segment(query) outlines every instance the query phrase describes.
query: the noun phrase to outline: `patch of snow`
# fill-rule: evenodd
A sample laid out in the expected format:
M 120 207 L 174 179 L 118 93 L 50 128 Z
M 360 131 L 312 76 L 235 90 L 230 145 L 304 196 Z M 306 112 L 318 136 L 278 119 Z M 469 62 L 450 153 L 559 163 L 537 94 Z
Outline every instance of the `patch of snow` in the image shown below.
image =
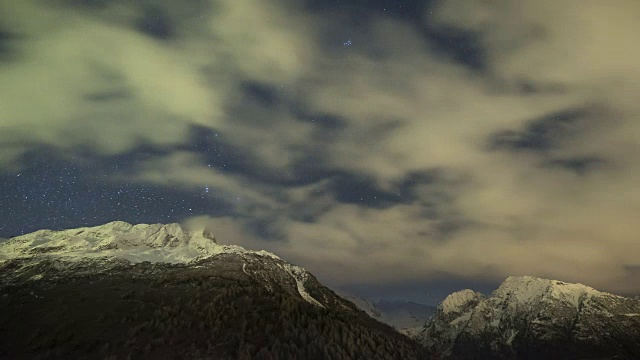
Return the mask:
M 265 257 L 269 257 L 276 260 L 281 260 L 281 258 L 274 254 L 266 251 L 265 250 L 262 250 L 258 251 L 253 252 L 257 255 Z
M 285 262 L 284 268 L 294 279 L 297 285 L 297 289 L 301 297 L 308 302 L 312 304 L 321 307 L 325 307 L 310 295 L 306 290 L 304 284 L 308 277 L 306 270 L 298 266 L 292 265 Z
M 512 345 L 513 341 L 517 335 L 518 333 L 518 331 L 516 330 L 510 330 L 511 333 L 508 338 L 506 342 L 507 345 L 510 346 Z
M 462 323 L 465 323 L 470 320 L 471 317 L 473 312 L 472 311 L 468 311 L 461 316 L 457 318 L 450 322 L 450 325 L 454 326 L 458 325 Z
M 444 314 L 454 313 L 462 311 L 469 303 L 482 297 L 481 293 L 474 292 L 473 290 L 465 289 L 451 294 L 445 298 L 439 307 Z

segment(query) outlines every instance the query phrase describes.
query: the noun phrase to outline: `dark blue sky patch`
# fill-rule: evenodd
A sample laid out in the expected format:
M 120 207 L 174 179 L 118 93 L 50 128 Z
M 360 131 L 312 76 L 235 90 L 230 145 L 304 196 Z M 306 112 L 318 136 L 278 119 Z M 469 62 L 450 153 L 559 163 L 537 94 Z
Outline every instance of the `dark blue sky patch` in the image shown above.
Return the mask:
M 429 235 L 433 240 L 442 241 L 446 241 L 454 237 L 460 231 L 464 229 L 468 229 L 469 227 L 474 226 L 472 222 L 460 215 L 450 214 L 443 214 L 433 225 L 433 232 Z
M 432 280 L 426 280 L 418 278 L 405 280 L 390 284 L 357 284 L 340 287 L 343 291 L 365 297 L 374 301 L 382 299 L 393 301 L 415 301 L 429 305 L 438 305 L 448 295 L 456 291 L 467 289 L 471 289 L 488 295 L 500 285 L 501 281 L 482 281 L 470 279 L 463 279 L 443 274 L 440 276 L 432 276 Z
M 347 172 L 324 166 L 320 160 L 301 162 L 296 174 L 294 181 L 282 182 L 277 186 L 300 186 L 318 183 L 324 180 L 329 180 L 323 185 L 318 187 L 315 194 L 311 194 L 308 201 L 309 207 L 308 211 L 298 208 L 290 217 L 300 221 L 312 222 L 332 207 L 314 206 L 314 196 L 321 198 L 329 194 L 339 203 L 356 205 L 371 208 L 382 209 L 404 204 L 415 204 L 421 207 L 421 214 L 426 221 L 432 221 L 434 225 L 434 232 L 429 235 L 442 239 L 447 238 L 463 227 L 468 225 L 466 221 L 455 209 L 455 195 L 446 180 L 441 169 L 433 169 L 411 173 L 389 190 L 384 190 L 377 185 L 374 178 L 361 174 Z M 418 186 L 433 187 L 430 191 L 418 193 Z
M 413 191 L 415 187 L 419 185 L 430 184 L 435 183 L 438 179 L 438 169 L 427 169 L 420 171 L 415 171 L 407 174 L 397 185 L 401 193 L 411 193 L 414 197 Z
M 211 128 L 193 125 L 190 130 L 190 138 L 188 142 L 175 148 L 175 150 L 191 151 L 200 155 L 206 165 L 226 173 L 242 174 L 254 177 L 257 172 L 265 171 L 251 155 L 234 144 L 221 132 Z
M 103 224 L 116 219 L 136 223 L 178 222 L 190 216 L 206 213 L 211 216 L 221 216 L 233 213 L 233 205 L 224 200 L 224 194 L 200 191 L 188 191 L 170 187 L 137 183 L 116 183 L 96 175 L 94 167 L 100 163 L 94 161 L 90 168 L 58 159 L 50 151 L 46 153 L 30 153 L 23 163 L 30 165 L 18 173 L 0 173 L 0 203 L 13 205 L 0 207 L 0 237 L 9 237 L 44 228 L 53 229 L 60 229 Z M 107 169 L 113 171 L 121 171 L 118 165 Z
M 223 133 L 206 127 L 192 126 L 189 143 L 171 149 L 194 152 L 202 157 L 202 161 L 205 165 L 225 173 L 241 175 L 253 182 L 265 186 L 283 187 L 308 185 L 335 175 L 338 171 L 327 167 L 325 160 L 325 150 L 321 145 L 312 143 L 299 149 L 295 147 L 290 150 L 300 153 L 299 158 L 288 169 L 270 168 L 259 160 L 252 154 L 228 140 Z
M 132 21 L 127 25 L 132 29 L 160 41 L 175 40 L 182 32 L 200 29 L 204 21 L 203 14 L 207 14 L 215 4 L 208 0 L 183 0 L 178 2 L 171 0 L 63 0 L 52 2 L 47 6 L 62 6 L 74 11 L 81 10 L 104 21 L 120 25 L 122 21 L 121 11 L 127 6 L 130 14 L 135 16 L 126 17 Z M 120 6 L 117 12 L 110 11 L 112 6 Z
M 328 114 L 319 114 L 315 115 L 312 115 L 300 117 L 297 117 L 297 120 L 300 121 L 311 123 L 317 126 L 322 129 L 322 134 L 318 134 L 321 136 L 325 135 L 337 135 L 336 131 L 337 132 L 341 131 L 347 127 L 347 122 L 343 118 L 338 115 Z M 317 140 L 324 140 L 327 142 L 331 142 L 331 139 L 321 138 L 323 139 L 316 139 Z
M 102 9 L 109 5 L 109 4 L 114 2 L 114 0 L 67 0 L 66 2 L 68 6 L 75 7 L 79 7 L 77 6 L 85 7 L 93 9 Z
M 288 110 L 296 121 L 313 125 L 314 129 L 311 135 L 309 146 L 314 148 L 307 149 L 312 154 L 323 150 L 322 146 L 326 146 L 333 143 L 340 137 L 341 133 L 346 130 L 349 125 L 348 119 L 338 114 L 332 113 L 314 111 L 303 99 L 298 98 L 292 101 L 288 106 Z
M 428 23 L 426 14 L 434 2 L 429 0 L 397 1 L 393 0 L 361 1 L 360 0 L 340 2 L 312 1 L 312 8 L 327 11 L 333 11 L 332 15 L 336 16 L 335 23 L 325 29 L 321 37 L 324 48 L 336 54 L 352 48 L 367 54 L 370 58 L 381 61 L 390 55 L 384 46 L 377 46 L 371 32 L 370 23 L 373 16 L 387 16 L 402 20 L 412 25 L 425 41 L 425 50 L 439 54 L 443 57 L 475 70 L 481 71 L 486 69 L 487 59 L 486 49 L 481 45 L 480 34 L 474 32 L 446 27 L 435 27 Z M 321 6 L 316 3 L 326 4 Z M 339 18 L 334 14 L 340 14 Z
M 603 158 L 595 156 L 586 156 L 582 157 L 578 157 L 559 159 L 546 160 L 543 165 L 548 167 L 561 169 L 575 173 L 577 175 L 583 176 L 599 169 L 606 165 L 607 161 Z
M 161 40 L 169 40 L 176 36 L 175 24 L 169 13 L 162 7 L 151 5 L 147 5 L 143 7 L 140 17 L 135 21 L 135 28 L 139 31 L 156 39 Z
M 328 14 L 331 24 L 321 36 L 325 48 L 336 52 L 352 48 L 367 52 L 372 58 L 380 60 L 387 55 L 383 47 L 377 47 L 370 33 L 370 25 L 372 17 L 382 16 L 397 18 L 410 24 L 425 38 L 425 45 L 429 46 L 430 51 L 436 51 L 444 57 L 475 70 L 485 70 L 487 60 L 486 49 L 481 45 L 479 34 L 459 29 L 440 27 L 435 27 L 428 23 L 426 15 L 435 2 L 431 0 L 412 0 L 408 1 L 390 0 L 356 0 L 338 1 L 306 0 L 307 7 L 312 11 Z
M 314 140 L 319 140 L 323 142 L 331 142 L 331 139 L 326 139 L 322 138 L 326 133 L 335 134 L 335 132 L 343 130 L 347 127 L 347 120 L 338 114 L 324 113 L 320 113 L 314 112 L 299 102 L 297 102 L 290 105 L 290 110 L 294 118 L 298 121 L 312 124 L 318 127 L 318 136 L 321 137 Z
M 345 0 L 337 1 L 315 0 L 305 0 L 304 2 L 308 10 L 315 12 L 328 13 L 348 14 L 354 21 L 374 15 L 394 17 L 413 22 L 422 19 L 427 8 L 432 1 L 430 0 Z
M 240 85 L 238 93 L 235 100 L 226 105 L 226 121 L 235 124 L 239 123 L 259 129 L 267 129 L 290 120 L 286 115 L 291 105 L 291 98 L 286 92 L 283 86 L 273 83 L 259 82 L 251 80 L 245 80 Z
M 269 108 L 275 107 L 282 104 L 277 88 L 269 84 L 258 82 L 245 81 L 241 86 L 244 96 L 246 101 L 259 104 L 261 106 Z
M 275 215 L 269 215 L 271 216 L 257 217 L 253 217 L 247 218 L 243 223 L 245 229 L 262 240 L 273 242 L 284 242 L 288 240 Z
M 572 135 L 572 132 L 576 132 L 578 122 L 588 114 L 584 109 L 569 109 L 567 110 L 555 113 L 530 121 L 526 127 L 522 130 L 517 131 L 513 130 L 506 130 L 495 133 L 490 136 L 488 146 L 489 150 L 525 151 L 542 152 L 550 150 L 560 141 L 564 138 Z
M 290 170 L 290 177 L 282 182 L 281 185 L 292 186 L 302 186 L 312 184 L 332 177 L 340 174 L 340 170 L 333 169 L 327 164 L 324 152 L 321 150 L 315 153 L 310 151 L 303 157 L 294 163 Z
M 479 71 L 485 70 L 487 65 L 487 56 L 485 48 L 481 46 L 479 34 L 473 32 L 450 28 L 438 28 L 434 29 L 426 28 L 423 33 L 426 39 L 439 54 L 469 68 Z
M 141 141 L 136 147 L 124 153 L 113 155 L 104 155 L 96 153 L 93 148 L 85 147 L 75 147 L 72 151 L 72 157 L 68 162 L 70 165 L 72 162 L 83 165 L 77 165 L 87 177 L 91 177 L 97 179 L 104 179 L 117 174 L 134 174 L 145 162 L 163 157 L 168 155 L 176 149 L 173 147 L 163 147 L 150 144 Z M 54 149 L 39 148 L 31 152 L 28 156 L 33 157 L 37 163 L 47 153 L 52 163 L 66 164 L 62 159 L 66 158 L 64 154 L 60 154 Z
M 5 28 L 0 23 L 0 62 L 7 62 L 13 60 L 18 55 L 17 48 L 17 42 L 20 40 L 18 35 Z
M 85 94 L 82 96 L 85 101 L 92 102 L 104 102 L 124 100 L 129 99 L 134 97 L 132 90 L 124 87 L 118 88 L 109 90 L 90 92 Z
M 464 180 L 449 173 L 448 169 L 440 168 L 430 168 L 419 171 L 414 171 L 406 174 L 404 178 L 396 184 L 397 191 L 403 198 L 422 201 L 423 205 L 430 207 L 445 203 L 452 203 L 454 189 Z M 418 194 L 418 187 L 422 187 L 426 185 L 430 196 L 425 197 L 424 193 Z
M 524 95 L 529 95 L 545 93 L 549 94 L 551 93 L 562 94 L 567 93 L 568 90 L 566 86 L 559 83 L 540 82 L 536 82 L 532 80 L 523 80 L 516 81 L 515 86 L 518 93 Z
M 405 201 L 400 194 L 387 192 L 377 186 L 374 179 L 353 173 L 342 173 L 334 176 L 330 183 L 330 187 L 337 201 L 344 203 L 353 204 L 366 207 L 379 208 L 386 208 Z
M 314 135 L 312 135 L 314 141 L 327 142 L 324 134 L 328 132 L 333 134 L 337 131 L 345 129 L 347 125 L 347 120 L 336 114 L 314 112 L 307 106 L 301 98 L 295 95 L 296 90 L 282 84 L 251 81 L 244 81 L 241 86 L 242 97 L 240 101 L 229 108 L 229 121 L 242 122 L 262 127 L 285 121 L 297 121 L 310 124 L 317 128 Z M 291 113 L 291 117 L 284 116 Z
M 320 14 L 324 16 L 326 26 L 321 29 L 318 34 L 320 41 L 319 45 L 324 52 L 338 58 L 343 55 L 356 51 L 375 60 L 381 60 L 390 55 L 388 50 L 376 43 L 371 26 L 374 20 L 381 17 L 388 17 L 407 22 L 418 28 L 422 27 L 423 18 L 430 1 L 412 0 L 352 0 L 340 1 L 306 0 L 305 4 L 308 10 L 316 14 Z
M 457 210 L 455 205 L 456 197 L 456 187 L 465 180 L 451 175 L 447 169 L 439 168 L 433 168 L 413 172 L 406 175 L 403 180 L 397 184 L 397 192 L 400 197 L 406 203 L 413 203 L 420 206 L 420 214 L 424 219 L 432 224 L 432 232 L 424 235 L 437 240 L 446 240 L 462 229 L 470 225 L 470 222 Z
M 312 195 L 307 199 L 305 199 L 304 203 L 293 204 L 289 209 L 288 213 L 288 217 L 292 220 L 305 223 L 313 223 L 317 221 L 319 217 L 325 214 L 333 208 L 335 204 L 325 202 L 317 196 Z M 325 192 L 321 190 L 317 195 L 320 195 Z

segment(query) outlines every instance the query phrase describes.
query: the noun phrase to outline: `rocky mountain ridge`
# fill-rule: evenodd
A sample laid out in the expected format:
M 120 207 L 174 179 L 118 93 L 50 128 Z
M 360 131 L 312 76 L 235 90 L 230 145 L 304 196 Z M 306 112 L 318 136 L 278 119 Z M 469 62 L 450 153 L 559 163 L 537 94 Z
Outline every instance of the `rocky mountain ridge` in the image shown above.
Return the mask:
M 56 267 L 72 269 L 83 267 L 94 269 L 118 266 L 128 262 L 135 263 L 146 261 L 154 263 L 176 263 L 192 264 L 211 257 L 225 255 L 237 255 L 248 262 L 241 268 L 247 275 L 254 260 L 267 257 L 272 260 L 295 281 L 295 288 L 302 298 L 315 305 L 322 306 L 319 302 L 311 297 L 303 285 L 311 275 L 305 269 L 282 261 L 277 255 L 264 251 L 250 251 L 235 245 L 218 245 L 212 233 L 206 230 L 192 233 L 184 229 L 178 224 L 141 224 L 133 225 L 119 220 L 99 226 L 56 231 L 42 230 L 12 238 L 0 245 L 0 267 L 10 260 L 26 263 L 40 262 L 46 259 L 52 262 Z M 21 272 L 14 271 L 12 275 L 24 278 Z M 32 274 L 33 279 L 42 278 L 43 274 Z
M 425 359 L 437 358 L 468 359 L 640 359 L 640 301 L 598 291 L 588 286 L 526 276 L 510 277 L 489 297 L 471 290 L 456 291 L 445 299 L 420 331 L 408 332 L 418 343 L 374 319 L 324 286 L 308 271 L 265 251 L 250 251 L 238 246 L 220 245 L 209 231 L 190 232 L 175 224 L 132 224 L 114 222 L 105 225 L 59 231 L 43 230 L 1 241 L 0 248 L 0 358 L 105 358 L 116 359 L 153 358 L 158 359 L 183 358 L 258 359 L 280 358 Z M 375 305 L 365 301 L 361 306 L 379 320 L 384 316 Z
M 444 358 L 465 359 L 495 358 L 500 359 L 529 358 L 541 359 L 588 358 L 606 358 L 627 359 L 640 358 L 640 301 L 598 291 L 588 286 L 526 276 L 508 278 L 490 297 L 470 290 L 463 290 L 449 295 L 438 308 L 435 315 L 426 323 L 422 332 L 415 337 L 434 353 L 441 354 Z

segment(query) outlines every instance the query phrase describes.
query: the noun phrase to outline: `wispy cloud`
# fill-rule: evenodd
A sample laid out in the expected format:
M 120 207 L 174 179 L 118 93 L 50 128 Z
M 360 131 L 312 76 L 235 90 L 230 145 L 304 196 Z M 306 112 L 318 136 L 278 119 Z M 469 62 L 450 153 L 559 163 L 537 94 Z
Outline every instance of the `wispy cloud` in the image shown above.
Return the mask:
M 345 283 L 380 282 L 449 276 L 496 280 L 510 274 L 531 274 L 578 281 L 613 291 L 640 291 L 631 270 L 640 265 L 637 220 L 640 216 L 639 124 L 640 50 L 635 46 L 640 8 L 636 1 L 476 1 L 446 0 L 428 8 L 420 23 L 374 11 L 356 28 L 331 12 L 310 12 L 290 1 L 229 1 L 198 2 L 197 13 L 173 8 L 168 1 L 151 9 L 117 1 L 98 7 L 71 8 L 60 2 L 46 6 L 37 1 L 3 4 L 0 26 L 0 52 L 14 51 L 13 60 L 0 63 L 0 162 L 7 171 L 20 166 L 20 155 L 44 145 L 63 154 L 84 149 L 103 156 L 123 155 L 142 145 L 163 150 L 113 180 L 160 184 L 188 189 L 216 188 L 230 199 L 243 198 L 225 218 L 197 217 L 186 222 L 211 226 L 221 241 L 268 248 L 311 268 L 326 280 Z M 194 146 L 194 130 L 219 135 L 244 159 L 242 165 L 211 168 L 213 140 Z M 458 49 L 448 48 L 440 33 L 454 34 L 469 41 Z M 7 48 L 1 34 L 16 34 Z M 344 48 L 342 36 L 353 44 Z

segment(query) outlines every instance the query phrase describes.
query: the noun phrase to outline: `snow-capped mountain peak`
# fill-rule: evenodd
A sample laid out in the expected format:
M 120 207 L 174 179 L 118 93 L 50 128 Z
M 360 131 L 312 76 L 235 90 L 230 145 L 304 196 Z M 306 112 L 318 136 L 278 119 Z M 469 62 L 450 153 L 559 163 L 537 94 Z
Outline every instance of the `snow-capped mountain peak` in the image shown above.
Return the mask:
M 417 337 L 430 349 L 446 358 L 498 358 L 502 359 L 522 357 L 533 358 L 640 358 L 640 301 L 599 291 L 585 285 L 527 276 L 511 276 L 505 280 L 491 296 L 483 297 L 470 290 L 464 290 L 453 294 L 443 301 L 435 315 L 425 325 L 424 329 Z
M 320 307 L 325 306 L 310 295 L 305 286 L 312 276 L 306 269 L 287 263 L 277 256 L 267 251 L 251 251 L 235 245 L 221 245 L 217 243 L 215 237 L 207 230 L 192 232 L 182 228 L 179 224 L 140 224 L 134 225 L 120 221 L 114 221 L 103 225 L 56 231 L 50 230 L 42 230 L 12 238 L 0 244 L 0 265 L 13 259 L 37 262 L 42 259 L 59 260 L 69 264 L 91 261 L 96 264 L 101 262 L 103 268 L 108 268 L 116 260 L 133 263 L 138 263 L 146 261 L 153 263 L 184 263 L 194 265 L 205 259 L 220 255 L 229 255 L 239 257 L 244 263 L 241 268 L 246 276 L 257 276 L 269 287 L 268 280 L 263 271 L 257 269 L 259 264 L 271 263 L 295 283 L 295 290 L 305 301 Z
M 119 220 L 98 226 L 57 231 L 49 230 L 41 230 L 28 234 L 15 237 L 0 245 L 0 259 L 5 259 L 31 256 L 37 254 L 45 254 L 53 256 L 76 257 L 107 257 L 111 256 L 126 259 L 133 262 L 147 261 L 154 262 L 167 262 L 171 263 L 184 262 L 225 252 L 240 252 L 245 250 L 238 246 L 217 245 L 215 238 L 210 232 L 205 230 L 193 233 L 184 229 L 178 224 L 141 224 L 133 225 Z
M 493 294 L 495 297 L 507 299 L 511 302 L 516 302 L 523 305 L 528 304 L 534 304 L 540 302 L 545 302 L 560 301 L 569 304 L 577 308 L 581 300 L 593 296 L 614 295 L 603 293 L 583 284 L 575 283 L 567 283 L 556 280 L 543 279 L 531 276 L 509 276 Z

